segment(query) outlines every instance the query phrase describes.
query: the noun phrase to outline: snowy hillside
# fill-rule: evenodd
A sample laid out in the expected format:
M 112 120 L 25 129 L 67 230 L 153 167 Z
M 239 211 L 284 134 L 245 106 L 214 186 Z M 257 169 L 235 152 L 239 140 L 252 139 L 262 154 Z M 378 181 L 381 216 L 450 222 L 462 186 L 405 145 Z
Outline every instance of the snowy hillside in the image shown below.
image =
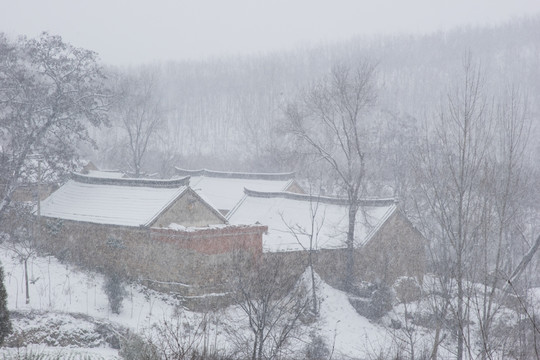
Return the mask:
M 124 301 L 122 311 L 118 316 L 109 310 L 107 297 L 102 289 L 103 275 L 79 271 L 73 267 L 59 263 L 54 257 L 37 257 L 29 263 L 30 281 L 30 303 L 25 305 L 23 267 L 7 250 L 1 250 L 0 259 L 4 267 L 9 309 L 14 312 L 12 316 L 15 331 L 21 333 L 37 328 L 42 332 L 52 331 L 58 327 L 66 333 L 80 333 L 92 338 L 91 327 L 100 322 L 119 326 L 140 334 L 148 333 L 151 326 L 166 320 L 173 321 L 176 317 L 196 325 L 204 315 L 180 309 L 178 300 L 136 285 L 127 286 L 128 294 Z M 321 282 L 319 288 L 321 303 L 320 318 L 314 323 L 305 326 L 302 332 L 309 342 L 308 335 L 314 333 L 321 337 L 329 348 L 334 347 L 334 359 L 343 356 L 354 358 L 363 358 L 388 344 L 388 333 L 384 328 L 358 315 L 349 302 L 345 294 Z M 94 340 L 85 348 L 76 350 L 77 354 L 85 355 L 90 354 L 97 359 L 118 359 L 118 351 L 102 340 Z M 237 308 L 231 307 L 221 312 L 220 318 L 236 331 L 246 331 L 245 319 Z M 69 347 L 40 344 L 31 347 L 30 353 L 51 354 L 70 354 L 75 350 Z M 231 345 L 226 332 L 217 325 L 210 329 L 210 337 L 215 339 L 214 346 L 219 349 L 227 349 Z M 14 353 L 15 349 L 3 348 L 0 354 Z M 25 313 L 32 317 L 30 321 L 20 315 Z M 299 341 L 297 350 L 302 351 L 303 343 Z

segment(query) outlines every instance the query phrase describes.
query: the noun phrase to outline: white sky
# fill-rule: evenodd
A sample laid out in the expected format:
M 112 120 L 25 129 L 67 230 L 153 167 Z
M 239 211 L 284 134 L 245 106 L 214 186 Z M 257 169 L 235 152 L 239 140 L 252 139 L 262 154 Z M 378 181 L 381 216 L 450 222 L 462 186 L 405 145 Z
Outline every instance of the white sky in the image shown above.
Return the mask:
M 59 35 L 72 44 L 97 51 L 106 63 L 121 65 L 136 64 L 158 60 L 202 59 L 215 56 L 258 53 L 348 39 L 354 36 L 363 34 L 424 33 L 465 25 L 495 24 L 528 15 L 540 14 L 540 0 L 291 0 L 60 0 L 0 0 L 0 30 L 10 35 L 26 34 L 33 37 L 45 30 Z

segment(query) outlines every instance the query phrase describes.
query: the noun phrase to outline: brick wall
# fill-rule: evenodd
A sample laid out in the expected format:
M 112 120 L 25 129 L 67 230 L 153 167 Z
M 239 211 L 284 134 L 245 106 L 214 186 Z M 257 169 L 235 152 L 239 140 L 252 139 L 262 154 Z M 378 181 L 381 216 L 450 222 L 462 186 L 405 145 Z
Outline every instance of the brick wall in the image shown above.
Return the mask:
M 225 226 L 221 228 L 198 229 L 186 231 L 180 231 L 165 229 L 139 228 L 104 225 L 47 218 L 42 218 L 42 231 L 43 239 L 42 246 L 61 259 L 87 268 L 104 272 L 116 272 L 131 280 L 139 280 L 156 289 L 178 292 L 184 295 L 196 295 L 207 292 L 217 292 L 223 290 L 223 284 L 227 282 L 227 268 L 231 265 L 232 252 L 245 252 L 254 256 L 259 256 L 262 250 L 262 235 L 268 228 L 264 226 Z

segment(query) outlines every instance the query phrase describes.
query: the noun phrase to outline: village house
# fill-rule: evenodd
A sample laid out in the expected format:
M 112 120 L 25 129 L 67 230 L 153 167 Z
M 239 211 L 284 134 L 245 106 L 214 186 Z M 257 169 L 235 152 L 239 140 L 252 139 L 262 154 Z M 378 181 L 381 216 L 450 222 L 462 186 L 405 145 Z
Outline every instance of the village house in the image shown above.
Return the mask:
M 227 172 L 208 170 L 204 169 L 200 170 L 188 170 L 175 167 L 177 176 L 190 176 L 190 186 L 202 196 L 206 200 L 225 215 L 237 205 L 244 196 L 244 188 L 267 192 L 283 191 L 304 194 L 304 191 L 294 178 L 294 173 L 257 173 Z
M 348 222 L 347 201 L 341 198 L 305 195 L 290 174 L 257 174 L 178 170 L 178 174 L 186 174 L 190 176 L 168 180 L 122 178 L 118 176 L 106 177 L 106 173 L 91 174 L 99 170 L 90 170 L 89 175 L 73 174 L 70 180 L 42 202 L 39 216 L 45 247 L 60 258 L 107 273 L 114 272 L 161 290 L 171 290 L 189 298 L 222 291 L 235 255 L 240 251 L 259 256 L 280 256 L 286 258 L 291 270 L 299 273 L 305 270 L 307 252 L 311 247 L 316 253 L 314 268 L 329 283 L 338 287 L 345 271 L 346 248 L 345 243 Z M 358 279 L 391 284 L 400 276 L 413 276 L 421 279 L 425 268 L 424 239 L 400 210 L 395 199 L 365 199 L 357 216 L 355 244 L 355 271 Z M 250 185 L 257 186 L 258 190 L 246 189 Z M 219 210 L 210 204 L 218 204 Z
M 94 177 L 89 175 L 73 174 L 71 179 L 41 203 L 40 217 L 43 246 L 59 257 L 80 265 L 106 272 L 115 272 L 129 279 L 141 280 L 151 286 L 161 289 L 173 289 L 189 295 L 202 286 L 207 288 L 218 287 L 224 282 L 223 266 L 230 263 L 230 255 L 235 251 L 245 251 L 256 255 L 262 252 L 262 234 L 268 228 L 258 225 L 230 225 L 221 213 L 206 202 L 189 187 L 189 177 L 169 180 Z
M 347 230 L 348 226 L 348 208 L 346 199 L 332 197 L 314 196 L 284 192 L 261 192 L 245 189 L 245 196 L 227 216 L 230 224 L 253 224 L 260 223 L 268 226 L 268 232 L 263 235 L 263 250 L 265 254 L 277 256 L 297 257 L 311 249 L 317 252 L 315 267 L 317 272 L 330 283 L 339 286 L 340 279 L 344 273 Z M 355 233 L 355 271 L 358 279 L 391 284 L 400 276 L 413 276 L 421 279 L 425 269 L 426 260 L 424 251 L 425 239 L 400 210 L 396 199 L 364 199 L 357 214 Z

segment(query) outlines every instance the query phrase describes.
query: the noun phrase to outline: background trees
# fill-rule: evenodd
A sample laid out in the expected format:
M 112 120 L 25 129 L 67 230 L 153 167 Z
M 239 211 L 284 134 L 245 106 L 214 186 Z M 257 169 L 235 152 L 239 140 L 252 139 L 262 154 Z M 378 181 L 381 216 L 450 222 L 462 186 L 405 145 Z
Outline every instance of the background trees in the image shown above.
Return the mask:
M 114 107 L 114 114 L 120 126 L 127 134 L 127 146 L 130 159 L 130 169 L 135 178 L 141 176 L 141 169 L 145 156 L 154 137 L 165 119 L 165 115 L 159 92 L 159 86 L 156 73 L 143 69 L 136 73 L 120 73 L 116 91 L 119 97 Z
M 29 155 L 36 153 L 41 154 L 48 167 L 59 172 L 69 171 L 73 167 L 78 155 L 76 147 L 79 142 L 92 142 L 86 129 L 89 124 L 97 126 L 107 121 L 107 106 L 109 97 L 104 85 L 104 78 L 101 68 L 98 64 L 96 53 L 75 47 L 62 41 L 61 37 L 43 33 L 38 39 L 19 38 L 16 42 L 9 41 L 4 35 L 0 37 L 0 219 L 5 212 L 19 181 L 33 171 L 34 164 L 28 160 Z

